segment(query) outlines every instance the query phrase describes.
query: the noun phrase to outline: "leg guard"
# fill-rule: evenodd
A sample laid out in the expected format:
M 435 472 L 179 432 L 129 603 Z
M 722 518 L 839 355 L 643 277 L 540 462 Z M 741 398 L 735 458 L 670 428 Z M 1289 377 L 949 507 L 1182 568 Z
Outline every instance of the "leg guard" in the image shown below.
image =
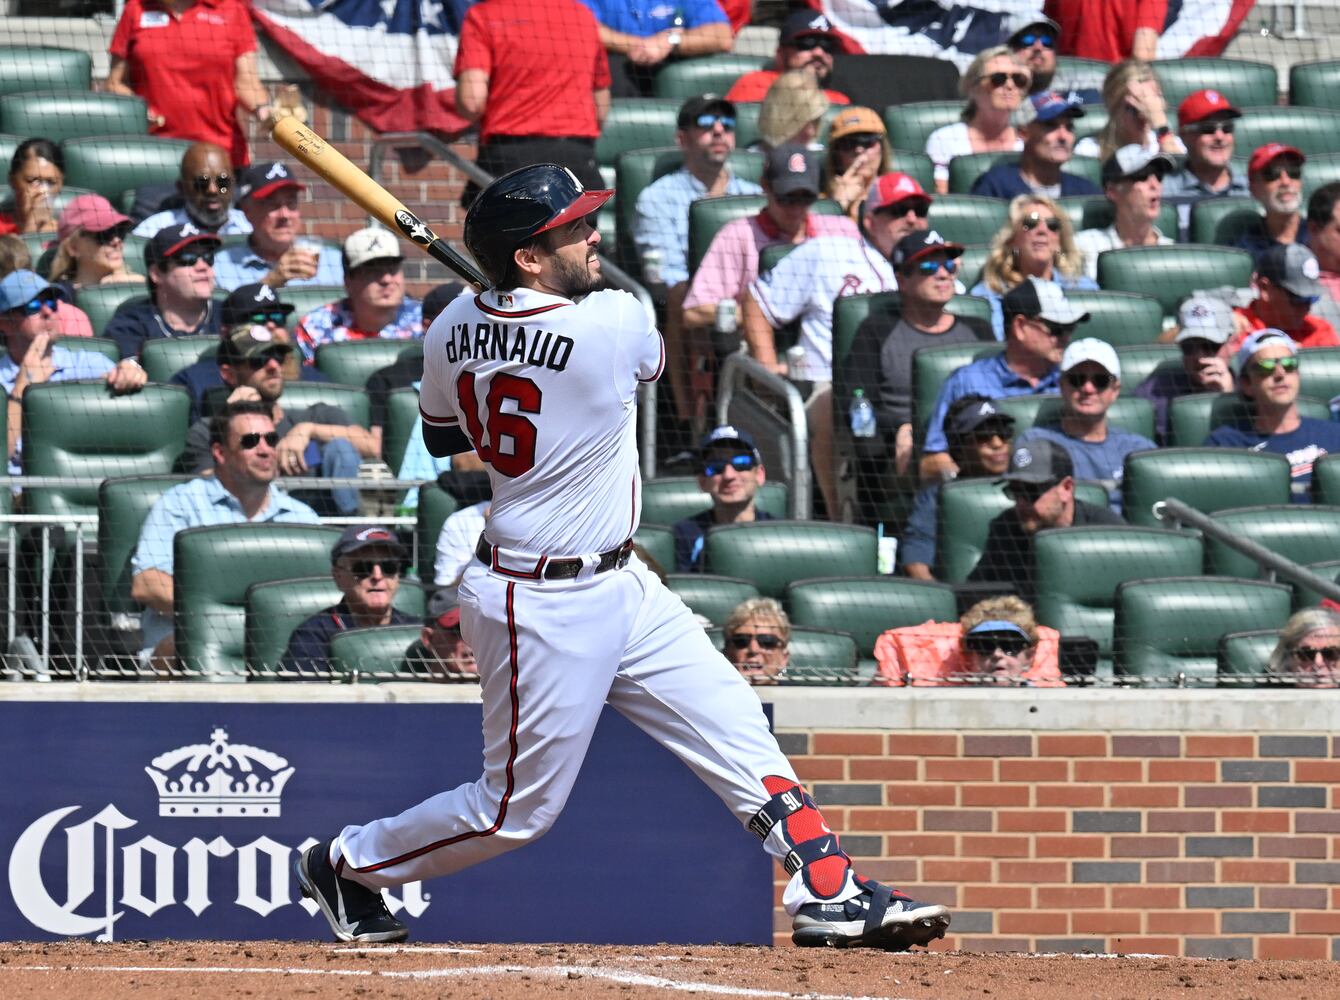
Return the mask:
M 792 780 L 776 776 L 767 776 L 762 780 L 771 797 L 747 825 L 763 840 L 776 830 L 789 850 L 783 861 L 784 868 L 791 876 L 802 870 L 806 887 L 819 898 L 832 898 L 847 885 L 847 873 L 851 867 L 850 858 L 841 850 L 837 836 L 827 824 L 812 798 Z

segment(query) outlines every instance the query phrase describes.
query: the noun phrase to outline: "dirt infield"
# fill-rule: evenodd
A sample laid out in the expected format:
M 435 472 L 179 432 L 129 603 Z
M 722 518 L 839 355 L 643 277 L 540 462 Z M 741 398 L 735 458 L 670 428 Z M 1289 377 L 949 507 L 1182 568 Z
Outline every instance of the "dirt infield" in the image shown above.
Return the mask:
M 251 996 L 275 1000 L 318 996 L 325 1000 L 451 997 L 458 1000 L 510 997 L 668 998 L 680 995 L 828 1000 L 875 998 L 1039 1000 L 1105 998 L 1287 998 L 1340 996 L 1340 967 L 1332 963 L 1191 960 L 1159 957 L 981 955 L 954 952 L 889 955 L 877 952 L 681 946 L 599 947 L 576 945 L 429 945 L 373 948 L 281 942 L 130 942 L 103 945 L 75 942 L 0 944 L 0 995 L 9 1000 L 43 997 L 155 1000 Z

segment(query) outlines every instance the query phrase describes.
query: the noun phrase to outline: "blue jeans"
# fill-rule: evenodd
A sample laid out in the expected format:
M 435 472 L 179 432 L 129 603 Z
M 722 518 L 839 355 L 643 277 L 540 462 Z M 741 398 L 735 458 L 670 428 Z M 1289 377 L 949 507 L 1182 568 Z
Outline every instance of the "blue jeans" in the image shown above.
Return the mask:
M 337 438 L 323 444 L 309 443 L 305 456 L 309 467 L 308 476 L 326 479 L 357 479 L 361 458 L 354 446 L 346 439 Z M 329 490 L 293 491 L 292 495 L 306 503 L 323 516 L 337 515 L 346 516 L 358 514 L 359 491 L 352 487 L 337 487 Z

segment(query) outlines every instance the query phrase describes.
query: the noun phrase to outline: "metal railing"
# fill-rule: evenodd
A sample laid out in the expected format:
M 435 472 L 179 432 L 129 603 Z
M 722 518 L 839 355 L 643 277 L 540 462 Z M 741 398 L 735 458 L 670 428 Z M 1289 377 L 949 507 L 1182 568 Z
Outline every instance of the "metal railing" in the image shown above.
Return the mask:
M 742 351 L 726 356 L 721 366 L 718 378 L 717 424 L 729 423 L 749 429 L 765 451 L 776 441 L 782 441 L 780 456 L 764 455 L 765 464 L 779 469 L 781 478 L 789 481 L 790 515 L 793 519 L 809 519 L 812 509 L 808 424 L 803 401 L 798 390 L 790 381 L 765 367 Z M 769 424 L 768 433 L 756 433 L 759 424 Z M 731 412 L 738 399 L 741 412 Z M 769 398 L 762 401 L 757 395 L 760 390 Z M 772 457 L 780 457 L 782 462 L 774 464 Z M 780 423 L 784 432 L 776 435 Z

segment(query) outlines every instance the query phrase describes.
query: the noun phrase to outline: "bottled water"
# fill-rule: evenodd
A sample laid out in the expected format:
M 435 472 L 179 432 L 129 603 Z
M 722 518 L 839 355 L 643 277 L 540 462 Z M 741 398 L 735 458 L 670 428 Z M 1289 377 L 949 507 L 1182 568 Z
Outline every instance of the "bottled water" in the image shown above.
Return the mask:
M 851 405 L 849 411 L 849 417 L 852 434 L 856 439 L 868 439 L 876 436 L 876 415 L 872 405 L 865 395 L 864 390 L 859 388 L 854 391 Z

